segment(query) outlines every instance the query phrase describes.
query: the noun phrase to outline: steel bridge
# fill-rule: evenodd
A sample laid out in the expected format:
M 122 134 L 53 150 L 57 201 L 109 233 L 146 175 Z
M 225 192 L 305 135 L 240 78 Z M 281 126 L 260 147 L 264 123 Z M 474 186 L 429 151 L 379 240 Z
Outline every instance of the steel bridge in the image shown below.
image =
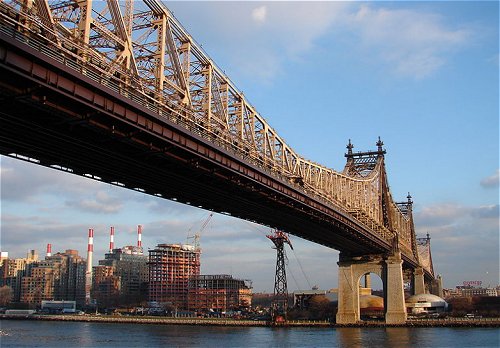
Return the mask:
M 390 193 L 384 161 L 385 151 L 380 137 L 375 151 L 354 152 L 350 140 L 347 148 L 345 169 L 339 172 L 303 158 L 290 147 L 247 100 L 220 68 L 208 56 L 162 3 L 157 0 L 147 0 L 143 2 L 108 0 L 94 3 L 90 0 L 0 0 L 0 150 L 2 154 L 164 198 L 223 213 L 273 227 L 340 251 L 343 259 L 400 252 L 404 270 L 422 268 L 426 281 L 434 278 L 432 263 L 421 258 L 430 258 L 430 253 L 420 253 L 413 224 L 411 196 L 403 202 L 396 202 Z

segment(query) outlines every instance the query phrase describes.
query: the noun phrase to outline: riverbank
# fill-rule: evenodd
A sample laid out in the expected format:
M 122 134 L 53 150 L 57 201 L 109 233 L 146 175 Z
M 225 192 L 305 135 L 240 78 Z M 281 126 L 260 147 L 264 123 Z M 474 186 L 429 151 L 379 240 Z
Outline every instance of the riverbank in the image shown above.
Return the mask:
M 17 320 L 69 321 L 86 322 L 123 323 L 169 325 L 188 325 L 211 326 L 236 326 L 240 327 L 251 326 L 256 327 L 273 326 L 271 322 L 259 320 L 231 319 L 219 318 L 180 318 L 158 317 L 135 317 L 119 316 L 73 315 L 66 315 L 0 315 L 0 319 Z M 284 326 L 293 327 L 500 327 L 500 318 L 483 318 L 479 319 L 461 318 L 446 318 L 444 319 L 412 319 L 403 324 L 388 324 L 378 321 L 369 321 L 352 324 L 337 324 L 326 321 L 288 321 Z

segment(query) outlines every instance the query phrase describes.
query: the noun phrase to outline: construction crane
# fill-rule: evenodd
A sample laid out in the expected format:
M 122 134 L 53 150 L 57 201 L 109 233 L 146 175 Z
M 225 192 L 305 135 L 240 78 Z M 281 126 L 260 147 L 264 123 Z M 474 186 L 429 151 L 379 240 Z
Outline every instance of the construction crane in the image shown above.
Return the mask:
M 274 295 L 271 310 L 271 314 L 274 324 L 284 324 L 287 318 L 288 298 L 287 283 L 285 265 L 285 255 L 284 244 L 287 243 L 293 251 L 293 247 L 287 234 L 278 230 L 274 230 L 274 234 L 266 236 L 274 243 L 273 249 L 276 249 L 277 253 L 276 271 L 275 278 Z
M 194 240 L 193 245 L 194 243 L 195 250 L 200 250 L 200 239 L 201 233 L 206 227 L 210 221 L 213 215 L 213 213 L 210 213 L 208 217 L 206 218 L 198 232 L 196 233 L 192 236 L 187 235 L 187 240 L 192 239 Z

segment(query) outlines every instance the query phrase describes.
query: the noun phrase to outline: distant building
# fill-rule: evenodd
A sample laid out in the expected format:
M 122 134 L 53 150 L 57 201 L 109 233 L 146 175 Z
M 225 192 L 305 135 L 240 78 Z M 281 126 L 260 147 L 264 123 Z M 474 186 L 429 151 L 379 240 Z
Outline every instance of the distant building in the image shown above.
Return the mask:
M 76 301 L 48 301 L 44 300 L 42 301 L 41 302 L 41 310 L 44 312 L 53 313 L 51 314 L 62 313 L 75 313 L 76 311 Z
M 315 297 L 318 296 L 325 296 L 326 294 L 326 290 L 314 289 L 310 290 L 298 290 L 293 292 L 294 306 L 295 307 L 301 309 L 305 309 L 309 308 L 311 300 Z
M 21 291 L 20 302 L 30 304 L 37 306 L 40 305 L 43 300 L 54 300 L 54 287 L 55 279 L 57 278 L 56 271 L 53 267 L 46 267 L 36 266 L 31 270 L 27 276 L 23 276 L 21 280 Z
M 494 296 L 492 297 L 500 296 L 500 287 L 492 288 L 487 288 L 467 286 L 458 286 L 454 289 L 443 289 L 443 293 L 445 298 L 458 297 L 464 297 L 485 296 Z
M 77 306 L 82 306 L 85 301 L 85 278 L 86 260 L 79 256 L 77 250 L 69 249 L 62 253 L 56 253 L 55 255 L 47 256 L 40 264 L 42 265 L 46 263 L 52 264 L 57 268 L 59 268 L 59 278 L 56 279 L 54 293 L 54 300 L 76 301 Z
M 20 302 L 41 306 L 41 300 L 67 300 L 76 301 L 78 306 L 83 306 L 85 299 L 85 273 L 86 261 L 79 256 L 77 251 L 69 249 L 66 252 L 48 256 L 44 260 L 34 263 L 21 279 L 21 289 Z
M 121 284 L 121 277 L 114 273 L 115 268 L 111 266 L 98 265 L 93 267 L 93 277 L 92 298 L 96 300 L 99 306 L 110 307 L 114 307 L 118 306 L 120 302 Z
M 189 310 L 208 312 L 208 311 L 221 312 L 227 312 L 231 310 L 237 310 L 248 309 L 251 305 L 251 286 L 249 282 L 244 280 L 236 279 L 229 275 L 199 275 L 191 278 L 189 282 L 189 304 L 188 306 Z
M 188 288 L 190 278 L 200 276 L 200 249 L 188 244 L 158 244 L 156 248 L 149 251 L 149 294 L 148 298 L 150 302 L 155 302 L 160 304 L 172 306 L 178 309 L 188 309 Z
M 4 261 L 8 260 L 8 252 L 1 251 L 0 254 L 0 282 L 3 282 L 4 274 L 4 270 L 3 272 L 4 266 Z M 0 286 L 3 286 L 3 283 L 0 283 Z
M 462 297 L 484 296 L 498 296 L 497 293 L 497 289 L 493 288 L 461 288 L 460 291 Z
M 93 297 L 98 300 L 105 301 L 107 306 L 114 301 L 116 306 L 118 304 L 127 305 L 134 305 L 147 300 L 148 282 L 149 278 L 148 265 L 148 257 L 143 254 L 143 248 L 136 246 L 126 246 L 122 248 L 113 249 L 111 253 L 105 253 L 105 260 L 99 260 L 99 266 L 93 268 Z
M 8 286 L 12 288 L 13 294 L 13 302 L 19 302 L 21 295 L 21 280 L 29 271 L 33 264 L 35 264 L 38 260 L 38 255 L 34 249 L 27 253 L 27 258 L 10 259 L 7 252 L 1 252 L 0 267 L 0 286 Z

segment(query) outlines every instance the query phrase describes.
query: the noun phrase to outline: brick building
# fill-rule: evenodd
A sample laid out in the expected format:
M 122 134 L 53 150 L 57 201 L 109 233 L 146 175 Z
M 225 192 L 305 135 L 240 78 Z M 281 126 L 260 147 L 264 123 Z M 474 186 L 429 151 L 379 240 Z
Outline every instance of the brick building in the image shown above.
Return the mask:
M 29 273 L 31 268 L 38 260 L 38 255 L 34 249 L 27 253 L 27 258 L 16 258 L 18 259 L 9 258 L 7 252 L 1 252 L 0 269 L 0 286 L 9 286 L 12 290 L 12 302 L 19 302 L 21 295 L 21 283 L 22 277 Z
M 190 278 L 199 276 L 200 272 L 200 249 L 188 244 L 158 244 L 156 248 L 149 251 L 149 301 L 165 305 L 173 306 L 178 309 L 188 309 L 188 288 Z
M 93 275 L 92 298 L 96 300 L 99 306 L 110 307 L 115 307 L 119 305 L 121 286 L 121 280 L 119 276 L 114 273 L 114 267 L 110 266 L 101 265 L 93 267 Z
M 30 268 L 21 279 L 20 302 L 40 306 L 42 300 L 67 300 L 76 301 L 77 306 L 83 306 L 85 299 L 85 275 L 86 261 L 78 255 L 78 251 L 69 249 L 64 252 L 48 256 L 43 260 L 32 264 Z

